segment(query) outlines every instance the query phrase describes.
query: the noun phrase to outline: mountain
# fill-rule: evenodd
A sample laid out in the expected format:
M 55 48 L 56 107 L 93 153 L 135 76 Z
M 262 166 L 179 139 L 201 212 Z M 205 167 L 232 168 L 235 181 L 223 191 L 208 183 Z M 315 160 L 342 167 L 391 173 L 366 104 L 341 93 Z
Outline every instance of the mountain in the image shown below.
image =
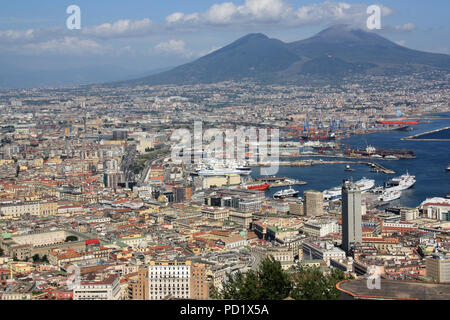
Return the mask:
M 326 29 L 310 38 L 290 43 L 285 43 L 276 39 L 271 39 L 262 34 L 249 34 L 226 46 L 194 61 L 174 68 L 168 71 L 134 80 L 116 83 L 118 85 L 142 85 L 211 83 L 229 80 L 235 80 L 249 79 L 259 81 L 279 83 L 290 81 L 308 80 L 313 78 L 322 79 L 334 79 L 346 76 L 366 74 L 394 75 L 403 74 L 411 74 L 418 71 L 425 71 L 438 70 L 445 72 L 450 72 L 450 55 L 423 52 L 406 48 L 395 43 L 375 33 L 351 28 L 345 25 L 338 25 Z
M 146 77 L 130 82 L 134 84 L 144 84 L 148 83 L 157 84 L 163 84 L 172 83 L 176 84 L 204 82 L 218 82 L 226 80 L 234 80 L 246 78 L 264 78 L 273 73 L 286 69 L 293 63 L 299 60 L 299 57 L 286 46 L 281 40 L 271 39 L 262 34 L 249 34 L 226 46 L 194 61 L 177 67 L 171 70 L 154 76 Z

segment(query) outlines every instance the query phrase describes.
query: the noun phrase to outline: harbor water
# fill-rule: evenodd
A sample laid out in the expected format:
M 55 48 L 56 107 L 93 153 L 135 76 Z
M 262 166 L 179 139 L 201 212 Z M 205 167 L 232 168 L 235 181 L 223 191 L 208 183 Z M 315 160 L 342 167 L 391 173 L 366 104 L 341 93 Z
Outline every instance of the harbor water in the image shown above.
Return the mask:
M 434 197 L 445 197 L 446 193 L 450 192 L 450 172 L 444 171 L 450 163 L 450 141 L 416 141 L 412 140 L 406 141 L 400 139 L 408 136 L 450 126 L 450 113 L 437 114 L 438 119 L 420 123 L 413 126 L 413 131 L 387 131 L 361 135 L 355 135 L 341 141 L 343 145 L 348 145 L 353 149 L 357 148 L 364 149 L 368 143 L 376 148 L 395 149 L 405 149 L 414 151 L 416 158 L 396 160 L 370 160 L 373 162 L 377 162 L 389 169 L 395 170 L 395 174 L 388 174 L 372 172 L 369 166 L 362 164 L 350 164 L 355 171 L 349 172 L 344 170 L 347 164 L 333 164 L 317 165 L 306 167 L 280 167 L 276 177 L 286 177 L 306 181 L 306 185 L 292 187 L 300 192 L 299 196 L 302 196 L 304 190 L 311 189 L 321 191 L 340 185 L 343 179 L 351 179 L 355 181 L 364 177 L 375 180 L 377 186 L 383 184 L 392 178 L 408 172 L 416 177 L 417 182 L 412 188 L 403 191 L 400 199 L 392 201 L 389 205 L 399 205 L 411 207 L 416 207 L 427 198 Z M 438 134 L 433 134 L 433 138 L 449 139 L 449 130 L 445 130 Z M 266 195 L 271 198 L 275 192 L 287 187 L 276 187 L 267 191 Z M 260 177 L 259 168 L 253 168 L 252 177 Z M 332 160 L 325 157 L 319 157 L 324 160 Z M 309 159 L 303 157 L 300 159 Z M 315 156 L 313 159 L 318 160 Z

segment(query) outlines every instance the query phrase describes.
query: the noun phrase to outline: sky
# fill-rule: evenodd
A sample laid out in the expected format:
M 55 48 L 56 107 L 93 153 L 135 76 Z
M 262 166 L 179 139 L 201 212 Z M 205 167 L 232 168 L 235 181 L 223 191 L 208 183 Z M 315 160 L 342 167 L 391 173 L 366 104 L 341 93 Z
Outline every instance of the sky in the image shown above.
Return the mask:
M 272 38 L 288 42 L 307 38 L 329 26 L 340 23 L 349 24 L 366 29 L 367 7 L 376 3 L 382 9 L 380 34 L 406 47 L 425 51 L 450 54 L 450 20 L 448 16 L 450 9 L 450 0 L 395 0 L 366 2 L 349 0 L 335 1 L 307 0 L 98 0 L 16 0 L 3 2 L 0 12 L 0 68 L 19 68 L 23 70 L 61 70 L 103 65 L 122 69 L 131 74 L 145 73 L 150 70 L 174 66 L 190 61 L 215 50 L 249 33 L 261 32 Z M 81 30 L 70 30 L 65 26 L 69 15 L 66 10 L 69 5 L 79 5 L 81 14 Z

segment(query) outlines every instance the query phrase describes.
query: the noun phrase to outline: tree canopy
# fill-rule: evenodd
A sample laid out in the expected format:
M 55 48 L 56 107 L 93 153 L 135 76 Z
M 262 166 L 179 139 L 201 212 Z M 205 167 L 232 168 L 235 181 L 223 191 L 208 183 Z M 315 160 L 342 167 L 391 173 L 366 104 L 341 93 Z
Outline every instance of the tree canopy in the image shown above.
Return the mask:
M 222 285 L 222 291 L 212 285 L 209 296 L 214 299 L 249 300 L 281 300 L 289 297 L 298 300 L 333 300 L 340 299 L 340 294 L 336 287 L 337 282 L 351 278 L 339 269 L 332 269 L 328 274 L 324 274 L 319 267 L 308 267 L 298 266 L 296 269 L 289 272 L 283 270 L 279 261 L 277 261 L 271 256 L 264 259 L 257 270 L 251 270 L 245 273 L 239 271 L 234 274 L 228 274 L 226 279 Z

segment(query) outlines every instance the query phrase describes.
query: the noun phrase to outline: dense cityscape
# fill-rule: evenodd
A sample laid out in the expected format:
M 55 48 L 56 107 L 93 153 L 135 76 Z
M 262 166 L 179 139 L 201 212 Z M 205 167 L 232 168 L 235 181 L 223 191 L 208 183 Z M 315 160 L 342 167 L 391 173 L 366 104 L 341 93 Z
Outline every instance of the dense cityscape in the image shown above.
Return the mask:
M 0 300 L 15 313 L 47 316 L 57 305 L 64 308 L 61 313 L 106 318 L 108 310 L 116 318 L 118 311 L 166 319 L 231 318 L 285 318 L 311 312 L 317 316 L 393 315 L 384 305 L 390 304 L 403 317 L 422 306 L 420 299 L 435 305 L 425 310 L 446 310 L 439 300 L 450 300 L 450 29 L 449 1 L 378 1 L 374 3 L 322 0 L 72 1 L 15 1 L 5 3 L 0 13 L 0 275 Z
M 140 87 L 134 89 L 101 86 L 19 90 L 5 90 L 0 101 L 3 117 L 1 123 L 0 204 L 0 274 L 2 299 L 110 299 L 115 300 L 212 299 L 211 291 L 221 292 L 229 275 L 257 270 L 270 256 L 290 275 L 306 267 L 317 268 L 325 275 L 337 269 L 357 282 L 343 282 L 339 290 L 356 295 L 367 295 L 366 281 L 376 269 L 383 281 L 414 280 L 411 284 L 401 284 L 403 291 L 421 294 L 415 287 L 449 282 L 450 219 L 449 200 L 442 189 L 442 197 L 424 198 L 418 207 L 389 206 L 390 196 L 414 185 L 413 173 L 394 178 L 386 160 L 400 161 L 415 155 L 394 150 L 383 156 L 374 145 L 355 153 L 339 141 L 345 137 L 379 131 L 404 130 L 449 109 L 448 81 L 399 79 L 381 79 L 363 85 L 343 85 L 335 87 L 270 86 L 246 82 L 227 82 L 208 85 Z M 235 129 L 240 126 L 280 129 L 279 165 L 288 158 L 291 166 L 332 166 L 339 159 L 361 161 L 390 176 L 390 186 L 375 186 L 372 180 L 344 181 L 343 186 L 326 190 L 306 190 L 301 194 L 290 187 L 308 182 L 277 176 L 256 177 L 250 172 L 258 169 L 257 163 L 250 167 L 204 167 L 212 163 L 174 163 L 171 158 L 172 134 L 177 128 L 190 127 L 200 119 L 206 127 Z M 78 286 L 74 286 L 74 269 L 79 280 Z M 279 191 L 271 196 L 267 194 L 269 188 Z M 203 158 L 208 151 L 206 146 L 201 151 Z M 320 158 L 335 157 L 327 163 Z

